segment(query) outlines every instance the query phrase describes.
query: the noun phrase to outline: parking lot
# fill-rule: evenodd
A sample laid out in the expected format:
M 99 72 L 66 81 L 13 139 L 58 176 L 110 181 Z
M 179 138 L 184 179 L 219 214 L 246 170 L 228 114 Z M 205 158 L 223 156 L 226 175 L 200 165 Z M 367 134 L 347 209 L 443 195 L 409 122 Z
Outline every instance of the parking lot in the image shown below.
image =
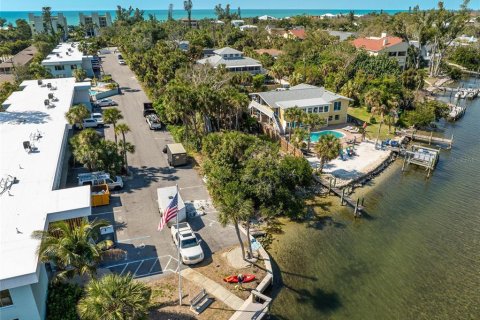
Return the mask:
M 191 206 L 201 200 L 206 206 L 205 215 L 189 219 L 189 223 L 202 241 L 202 246 L 206 256 L 206 262 L 210 260 L 211 253 L 238 242 L 231 226 L 222 227 L 218 221 L 215 209 L 209 205 L 211 202 L 205 185 L 191 161 L 189 165 L 175 168 L 168 166 L 166 156 L 161 152 L 166 144 L 174 142 L 172 136 L 166 131 L 154 131 L 150 130 L 143 116 L 143 103 L 149 101 L 145 93 L 128 66 L 118 64 L 116 53 L 102 55 L 104 73 L 111 75 L 119 85 L 122 93 L 111 98 L 117 102 L 124 118 L 121 122 L 125 122 L 132 130 L 125 138 L 135 145 L 135 154 L 128 154 L 128 159 L 131 177 L 126 179 L 124 190 L 112 192 L 110 205 L 92 208 L 92 218 L 108 219 L 115 227 L 115 237 L 118 248 L 126 252 L 125 259 L 106 262 L 102 266 L 119 273 L 131 272 L 136 277 L 144 277 L 176 271 L 177 266 L 176 249 L 171 239 L 170 230 L 166 228 L 160 232 L 156 230 L 160 220 L 157 199 L 157 188 L 178 185 L 183 200 Z M 107 139 L 114 140 L 113 129 L 106 124 L 104 134 Z

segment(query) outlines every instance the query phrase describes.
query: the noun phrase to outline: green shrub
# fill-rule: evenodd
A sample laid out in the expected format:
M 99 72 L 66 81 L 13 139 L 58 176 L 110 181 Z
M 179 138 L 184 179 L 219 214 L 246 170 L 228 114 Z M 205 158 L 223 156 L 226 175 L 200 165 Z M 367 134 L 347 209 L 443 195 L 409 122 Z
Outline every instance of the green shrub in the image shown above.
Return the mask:
M 369 122 L 372 124 L 376 124 L 377 123 L 376 118 L 372 116 L 371 118 L 370 116 Z
M 77 303 L 81 297 L 82 293 L 82 289 L 78 285 L 61 283 L 53 283 L 49 285 L 47 303 L 47 313 L 46 320 L 78 320 L 79 318 L 77 314 L 76 307 Z

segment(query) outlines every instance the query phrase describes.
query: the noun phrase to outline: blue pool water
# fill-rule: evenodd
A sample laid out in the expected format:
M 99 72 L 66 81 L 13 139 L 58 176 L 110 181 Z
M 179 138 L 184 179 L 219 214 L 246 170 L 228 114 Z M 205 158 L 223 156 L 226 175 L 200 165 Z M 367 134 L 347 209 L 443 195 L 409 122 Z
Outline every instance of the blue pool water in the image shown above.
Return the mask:
M 93 90 L 89 90 L 89 94 L 92 96 L 95 96 L 97 93 L 97 91 Z
M 312 132 L 310 135 L 311 142 L 315 143 L 316 141 L 317 143 L 321 136 L 325 135 L 330 134 L 336 137 L 337 138 L 343 138 L 345 135 L 342 133 L 338 131 L 330 130 L 325 130 L 317 132 Z

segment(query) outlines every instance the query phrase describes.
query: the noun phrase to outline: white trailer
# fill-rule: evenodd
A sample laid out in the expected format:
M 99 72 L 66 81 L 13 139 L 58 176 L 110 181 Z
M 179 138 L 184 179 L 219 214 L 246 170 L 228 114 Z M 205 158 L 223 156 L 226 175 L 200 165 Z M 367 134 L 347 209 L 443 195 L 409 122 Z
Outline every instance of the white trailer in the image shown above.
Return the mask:
M 177 191 L 177 187 L 175 186 L 170 187 L 158 188 L 157 191 L 158 203 L 160 215 L 162 216 L 166 208 L 171 202 Z M 186 221 L 186 208 L 183 200 L 179 191 L 178 198 L 178 214 L 179 222 L 183 222 Z M 169 227 L 176 223 L 176 219 L 172 219 L 167 225 Z

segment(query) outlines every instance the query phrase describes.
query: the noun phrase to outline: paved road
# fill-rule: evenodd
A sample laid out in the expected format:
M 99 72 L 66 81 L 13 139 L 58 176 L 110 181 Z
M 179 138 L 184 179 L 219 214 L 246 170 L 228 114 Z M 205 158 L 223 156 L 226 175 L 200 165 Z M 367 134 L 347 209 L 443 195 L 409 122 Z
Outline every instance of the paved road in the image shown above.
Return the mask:
M 94 208 L 93 212 L 95 216 L 116 221 L 116 238 L 120 247 L 129 253 L 122 267 L 121 262 L 111 263 L 116 265 L 112 269 L 126 271 L 129 267 L 138 268 L 137 272 L 131 271 L 137 276 L 146 276 L 160 273 L 166 269 L 175 270 L 176 266 L 172 268 L 172 262 L 176 257 L 176 249 L 170 237 L 169 228 L 158 233 L 157 228 L 160 217 L 157 202 L 157 188 L 178 185 L 183 201 L 204 200 L 210 200 L 206 187 L 196 169 L 191 166 L 173 168 L 168 166 L 166 157 L 162 152 L 163 147 L 168 143 L 174 142 L 172 136 L 166 131 L 150 131 L 142 114 L 143 103 L 149 100 L 129 67 L 119 65 L 115 53 L 103 55 L 103 66 L 105 73 L 110 74 L 119 83 L 122 93 L 111 98 L 118 103 L 124 117 L 123 122 L 127 123 L 131 130 L 127 135 L 126 139 L 135 145 L 136 149 L 135 153 L 127 156 L 133 179 L 126 181 L 125 189 L 112 195 L 112 205 Z M 210 208 L 205 216 L 193 218 L 189 220 L 193 228 L 203 240 L 202 244 L 207 255 L 206 264 L 209 260 L 209 255 L 213 252 L 237 243 L 236 238 L 231 226 L 223 227 L 218 223 L 217 214 L 214 208 Z M 105 137 L 113 140 L 113 128 L 105 128 Z M 143 266 L 149 266 L 151 272 L 139 272 Z M 144 261 L 145 265 L 137 266 L 132 261 Z

